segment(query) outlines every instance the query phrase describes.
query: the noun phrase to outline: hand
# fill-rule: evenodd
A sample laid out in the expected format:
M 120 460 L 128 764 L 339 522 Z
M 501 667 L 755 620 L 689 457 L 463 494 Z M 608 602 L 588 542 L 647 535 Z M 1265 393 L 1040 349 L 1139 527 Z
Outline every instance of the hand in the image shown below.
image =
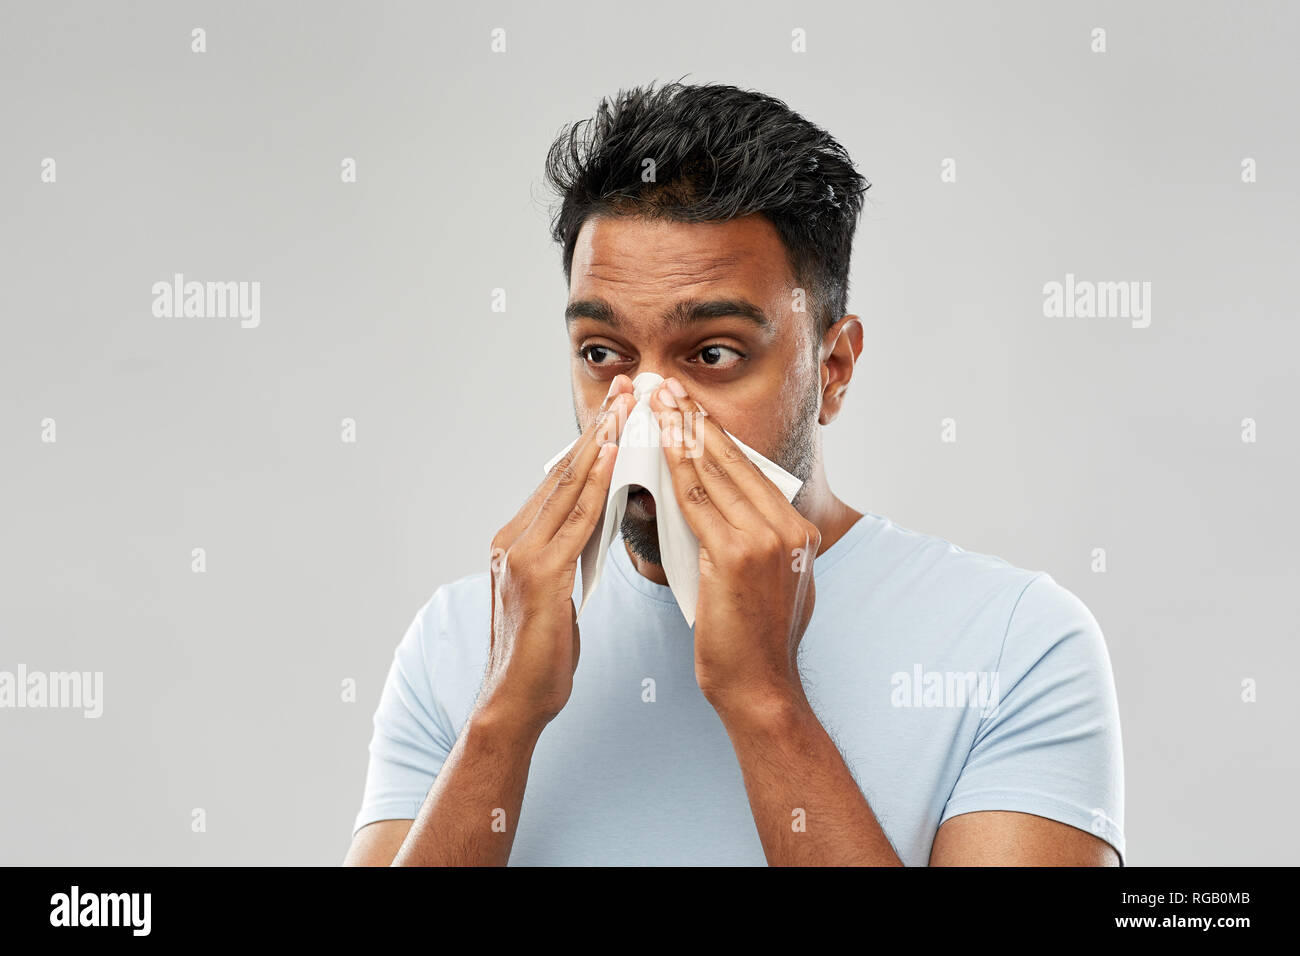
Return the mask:
M 494 536 L 491 548 L 491 586 L 492 602 L 489 661 L 476 709 L 504 716 L 508 722 L 540 731 L 568 702 L 580 649 L 579 632 L 572 598 L 577 562 L 604 509 L 617 450 L 616 443 L 633 404 L 631 380 L 625 375 L 616 376 L 600 411 L 569 452 L 551 470 L 513 519 Z
M 677 502 L 700 545 L 700 582 L 695 624 L 695 675 L 702 692 L 723 718 L 778 712 L 791 706 L 808 707 L 797 667 L 798 646 L 815 607 L 813 562 L 822 542 L 819 528 L 800 514 L 771 480 L 752 462 L 674 378 L 669 378 L 651 396 L 651 407 L 658 417 Z

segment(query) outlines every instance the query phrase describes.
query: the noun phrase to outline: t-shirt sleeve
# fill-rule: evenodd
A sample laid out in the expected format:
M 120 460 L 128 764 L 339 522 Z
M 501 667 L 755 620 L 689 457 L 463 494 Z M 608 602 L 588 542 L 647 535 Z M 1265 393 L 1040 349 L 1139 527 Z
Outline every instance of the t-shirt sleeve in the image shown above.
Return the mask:
M 374 821 L 390 819 L 415 819 L 429 789 L 455 743 L 456 736 L 447 717 L 434 696 L 431 663 L 436 660 L 438 642 L 441 638 L 443 593 L 441 588 L 415 617 L 395 651 L 374 717 L 364 794 L 353 832 Z
M 1124 781 L 1119 713 L 1110 660 L 1099 625 L 1082 601 L 1045 574 L 1039 574 L 1024 588 L 1012 612 L 996 672 L 996 704 L 983 719 L 939 824 L 961 813 L 985 810 L 1019 811 L 1052 819 L 1092 833 L 1113 846 L 1124 863 L 1123 800 Z

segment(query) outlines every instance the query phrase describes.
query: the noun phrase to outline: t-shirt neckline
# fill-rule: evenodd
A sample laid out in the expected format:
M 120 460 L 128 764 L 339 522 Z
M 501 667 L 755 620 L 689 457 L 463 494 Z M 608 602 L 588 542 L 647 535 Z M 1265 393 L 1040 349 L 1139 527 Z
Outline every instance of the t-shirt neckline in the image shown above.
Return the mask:
M 609 546 L 613 564 L 628 585 L 643 595 L 660 603 L 677 605 L 670 586 L 649 580 L 637 571 L 628 554 L 620 529 Z M 814 558 L 814 579 L 821 582 L 865 536 L 869 526 L 869 514 L 863 513 L 830 548 Z

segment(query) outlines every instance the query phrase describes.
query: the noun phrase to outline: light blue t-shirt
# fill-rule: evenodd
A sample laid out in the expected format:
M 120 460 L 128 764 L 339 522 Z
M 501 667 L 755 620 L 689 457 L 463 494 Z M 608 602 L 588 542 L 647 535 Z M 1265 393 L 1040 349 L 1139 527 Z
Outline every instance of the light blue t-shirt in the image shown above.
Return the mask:
M 815 561 L 816 607 L 800 648 L 800 671 L 808 698 L 866 797 L 888 839 L 906 865 L 926 865 L 938 826 L 955 815 L 982 810 L 1020 811 L 1056 820 L 1100 836 L 1124 858 L 1123 777 L 1120 725 L 1110 661 L 1098 623 L 1083 604 L 1046 574 L 1026 571 L 867 514 Z M 669 590 L 637 573 L 620 538 L 611 545 L 605 571 L 580 621 L 581 651 L 570 702 L 541 734 L 530 769 L 510 864 L 514 865 L 765 865 L 736 755 L 723 725 L 694 678 L 693 634 Z M 382 819 L 413 819 L 466 721 L 484 675 L 488 645 L 490 583 L 486 571 L 440 587 L 418 614 L 397 648 L 376 713 L 363 801 L 353 830 Z

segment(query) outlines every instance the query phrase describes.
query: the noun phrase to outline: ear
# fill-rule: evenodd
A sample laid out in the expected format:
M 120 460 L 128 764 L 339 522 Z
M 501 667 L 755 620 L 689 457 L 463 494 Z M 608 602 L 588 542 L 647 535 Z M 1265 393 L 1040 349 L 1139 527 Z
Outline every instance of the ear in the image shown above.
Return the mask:
M 820 353 L 821 401 L 819 424 L 826 425 L 835 420 L 843 406 L 845 394 L 852 377 L 855 365 L 863 347 L 862 326 L 858 316 L 850 314 L 844 316 L 829 329 L 823 337 Z

